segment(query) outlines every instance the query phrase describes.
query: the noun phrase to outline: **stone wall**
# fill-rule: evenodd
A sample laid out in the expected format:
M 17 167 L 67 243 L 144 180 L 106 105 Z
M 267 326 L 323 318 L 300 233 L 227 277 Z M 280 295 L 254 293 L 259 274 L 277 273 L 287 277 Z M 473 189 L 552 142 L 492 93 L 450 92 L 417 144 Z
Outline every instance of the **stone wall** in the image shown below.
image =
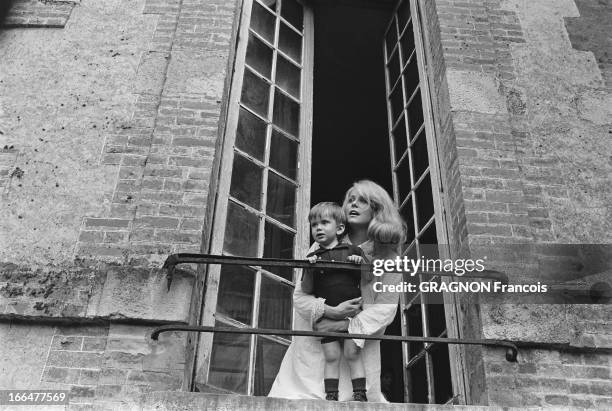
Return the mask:
M 445 163 L 447 201 L 455 253 L 465 252 L 466 243 L 473 256 L 497 246 L 521 243 L 609 243 L 611 238 L 610 216 L 612 167 L 609 140 L 612 129 L 606 55 L 609 39 L 604 28 L 609 24 L 612 8 L 603 2 L 492 0 L 473 2 L 440 0 L 426 6 L 428 21 L 439 24 L 440 48 L 431 38 L 432 58 L 444 61 L 435 66 L 434 85 L 442 89 L 437 95 L 442 153 Z M 482 307 L 480 313 L 466 313 L 471 325 L 482 317 L 482 335 L 487 338 L 505 338 L 532 343 L 549 343 L 548 348 L 520 350 L 518 364 L 507 364 L 502 353 L 488 349 L 483 352 L 489 403 L 516 406 L 549 406 L 608 407 L 611 401 L 610 354 L 612 309 L 608 306 L 532 306 L 501 305 Z M 476 355 L 469 367 L 481 362 Z M 552 267 L 542 275 L 555 275 Z
M 0 30 L 0 167 L 1 212 L 0 225 L 0 336 L 3 342 L 1 388 L 51 387 L 71 390 L 74 404 L 102 403 L 109 408 L 117 407 L 118 398 L 155 390 L 178 390 L 183 384 L 187 338 L 184 333 L 163 335 L 159 343 L 148 340 L 149 331 L 157 324 L 189 322 L 195 271 L 191 266 L 178 270 L 170 288 L 161 265 L 168 253 L 201 251 L 211 174 L 230 70 L 231 43 L 237 4 L 234 0 L 48 0 L 14 0 Z M 21 360 L 28 364 L 27 370 L 15 365 Z
M 54 389 L 70 391 L 71 409 L 87 409 L 93 403 L 101 409 L 119 409 L 125 405 L 125 400 L 152 391 L 180 390 L 183 378 L 185 333 L 164 333 L 155 344 L 148 337 L 152 327 L 112 323 L 105 325 L 69 326 L 38 325 L 8 322 L 0 324 L 0 339 L 3 349 L 0 355 L 0 387 L 26 389 Z
M 70 388 L 75 404 L 105 403 L 109 408 L 120 406 L 120 398 L 154 390 L 179 388 L 183 383 L 185 335 L 169 334 L 156 344 L 146 338 L 153 324 L 189 321 L 195 273 L 186 268 L 167 291 L 166 275 L 159 268 L 167 253 L 201 251 L 215 170 L 214 157 L 220 141 L 232 63 L 232 40 L 240 2 L 232 0 L 16 0 L 0 31 L 0 178 L 0 250 L 1 388 Z M 435 0 L 422 2 L 430 79 L 443 176 L 444 199 L 454 255 L 476 254 L 479 246 L 512 243 L 606 243 L 612 239 L 610 178 L 612 166 L 609 140 L 612 126 L 607 26 L 611 20 L 609 1 L 563 0 Z M 538 405 L 610 406 L 611 313 L 608 307 L 484 307 L 480 312 L 470 300 L 460 302 L 461 336 L 517 339 L 532 343 L 554 343 L 548 348 L 521 348 L 518 365 L 506 363 L 498 350 L 466 350 L 464 362 L 470 402 L 519 407 Z

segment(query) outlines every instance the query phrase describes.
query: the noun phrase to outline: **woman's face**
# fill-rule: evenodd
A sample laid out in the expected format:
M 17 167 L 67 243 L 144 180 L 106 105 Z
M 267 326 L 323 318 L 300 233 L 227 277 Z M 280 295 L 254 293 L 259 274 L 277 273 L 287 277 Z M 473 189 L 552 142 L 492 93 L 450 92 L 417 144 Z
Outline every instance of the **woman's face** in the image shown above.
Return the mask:
M 373 217 L 373 211 L 368 202 L 363 195 L 353 192 L 348 197 L 345 207 L 345 211 L 347 215 L 347 223 L 352 226 L 369 225 L 369 224 Z

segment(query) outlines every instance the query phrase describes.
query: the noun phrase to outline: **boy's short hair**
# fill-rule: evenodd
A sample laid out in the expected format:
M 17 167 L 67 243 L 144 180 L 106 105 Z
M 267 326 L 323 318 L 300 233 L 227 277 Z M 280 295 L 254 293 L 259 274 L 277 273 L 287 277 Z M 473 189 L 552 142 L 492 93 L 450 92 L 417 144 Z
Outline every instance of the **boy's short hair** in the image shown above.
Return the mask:
M 320 202 L 313 207 L 310 211 L 308 217 L 309 222 L 311 222 L 315 219 L 319 219 L 325 217 L 329 217 L 334 219 L 337 224 L 341 224 L 346 225 L 347 220 L 346 215 L 342 207 L 337 204 L 333 202 Z

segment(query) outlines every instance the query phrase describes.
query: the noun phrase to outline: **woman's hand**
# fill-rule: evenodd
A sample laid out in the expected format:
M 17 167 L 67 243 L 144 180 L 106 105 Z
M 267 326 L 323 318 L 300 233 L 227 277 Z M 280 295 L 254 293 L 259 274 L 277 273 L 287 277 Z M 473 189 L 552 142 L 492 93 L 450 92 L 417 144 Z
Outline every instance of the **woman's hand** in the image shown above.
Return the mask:
M 348 317 L 352 317 L 358 314 L 361 310 L 362 302 L 362 297 L 357 298 L 345 301 L 334 307 L 332 307 L 325 305 L 325 311 L 324 316 L 330 319 L 335 320 L 343 320 Z
M 314 324 L 314 331 L 329 332 L 344 332 L 348 330 L 349 320 L 346 319 L 342 320 L 331 320 L 326 318 L 322 318 L 321 320 Z

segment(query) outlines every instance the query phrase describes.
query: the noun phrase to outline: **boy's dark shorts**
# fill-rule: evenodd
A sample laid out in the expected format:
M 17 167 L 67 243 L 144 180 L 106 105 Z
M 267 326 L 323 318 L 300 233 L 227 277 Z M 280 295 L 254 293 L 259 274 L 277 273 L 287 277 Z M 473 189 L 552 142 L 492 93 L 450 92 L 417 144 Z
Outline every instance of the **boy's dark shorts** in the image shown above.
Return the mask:
M 342 346 L 344 341 L 347 338 L 336 337 L 323 337 L 320 343 L 323 344 L 324 344 L 336 341 L 340 342 L 341 347 Z M 348 331 L 342 331 L 342 333 L 344 333 L 348 334 Z

